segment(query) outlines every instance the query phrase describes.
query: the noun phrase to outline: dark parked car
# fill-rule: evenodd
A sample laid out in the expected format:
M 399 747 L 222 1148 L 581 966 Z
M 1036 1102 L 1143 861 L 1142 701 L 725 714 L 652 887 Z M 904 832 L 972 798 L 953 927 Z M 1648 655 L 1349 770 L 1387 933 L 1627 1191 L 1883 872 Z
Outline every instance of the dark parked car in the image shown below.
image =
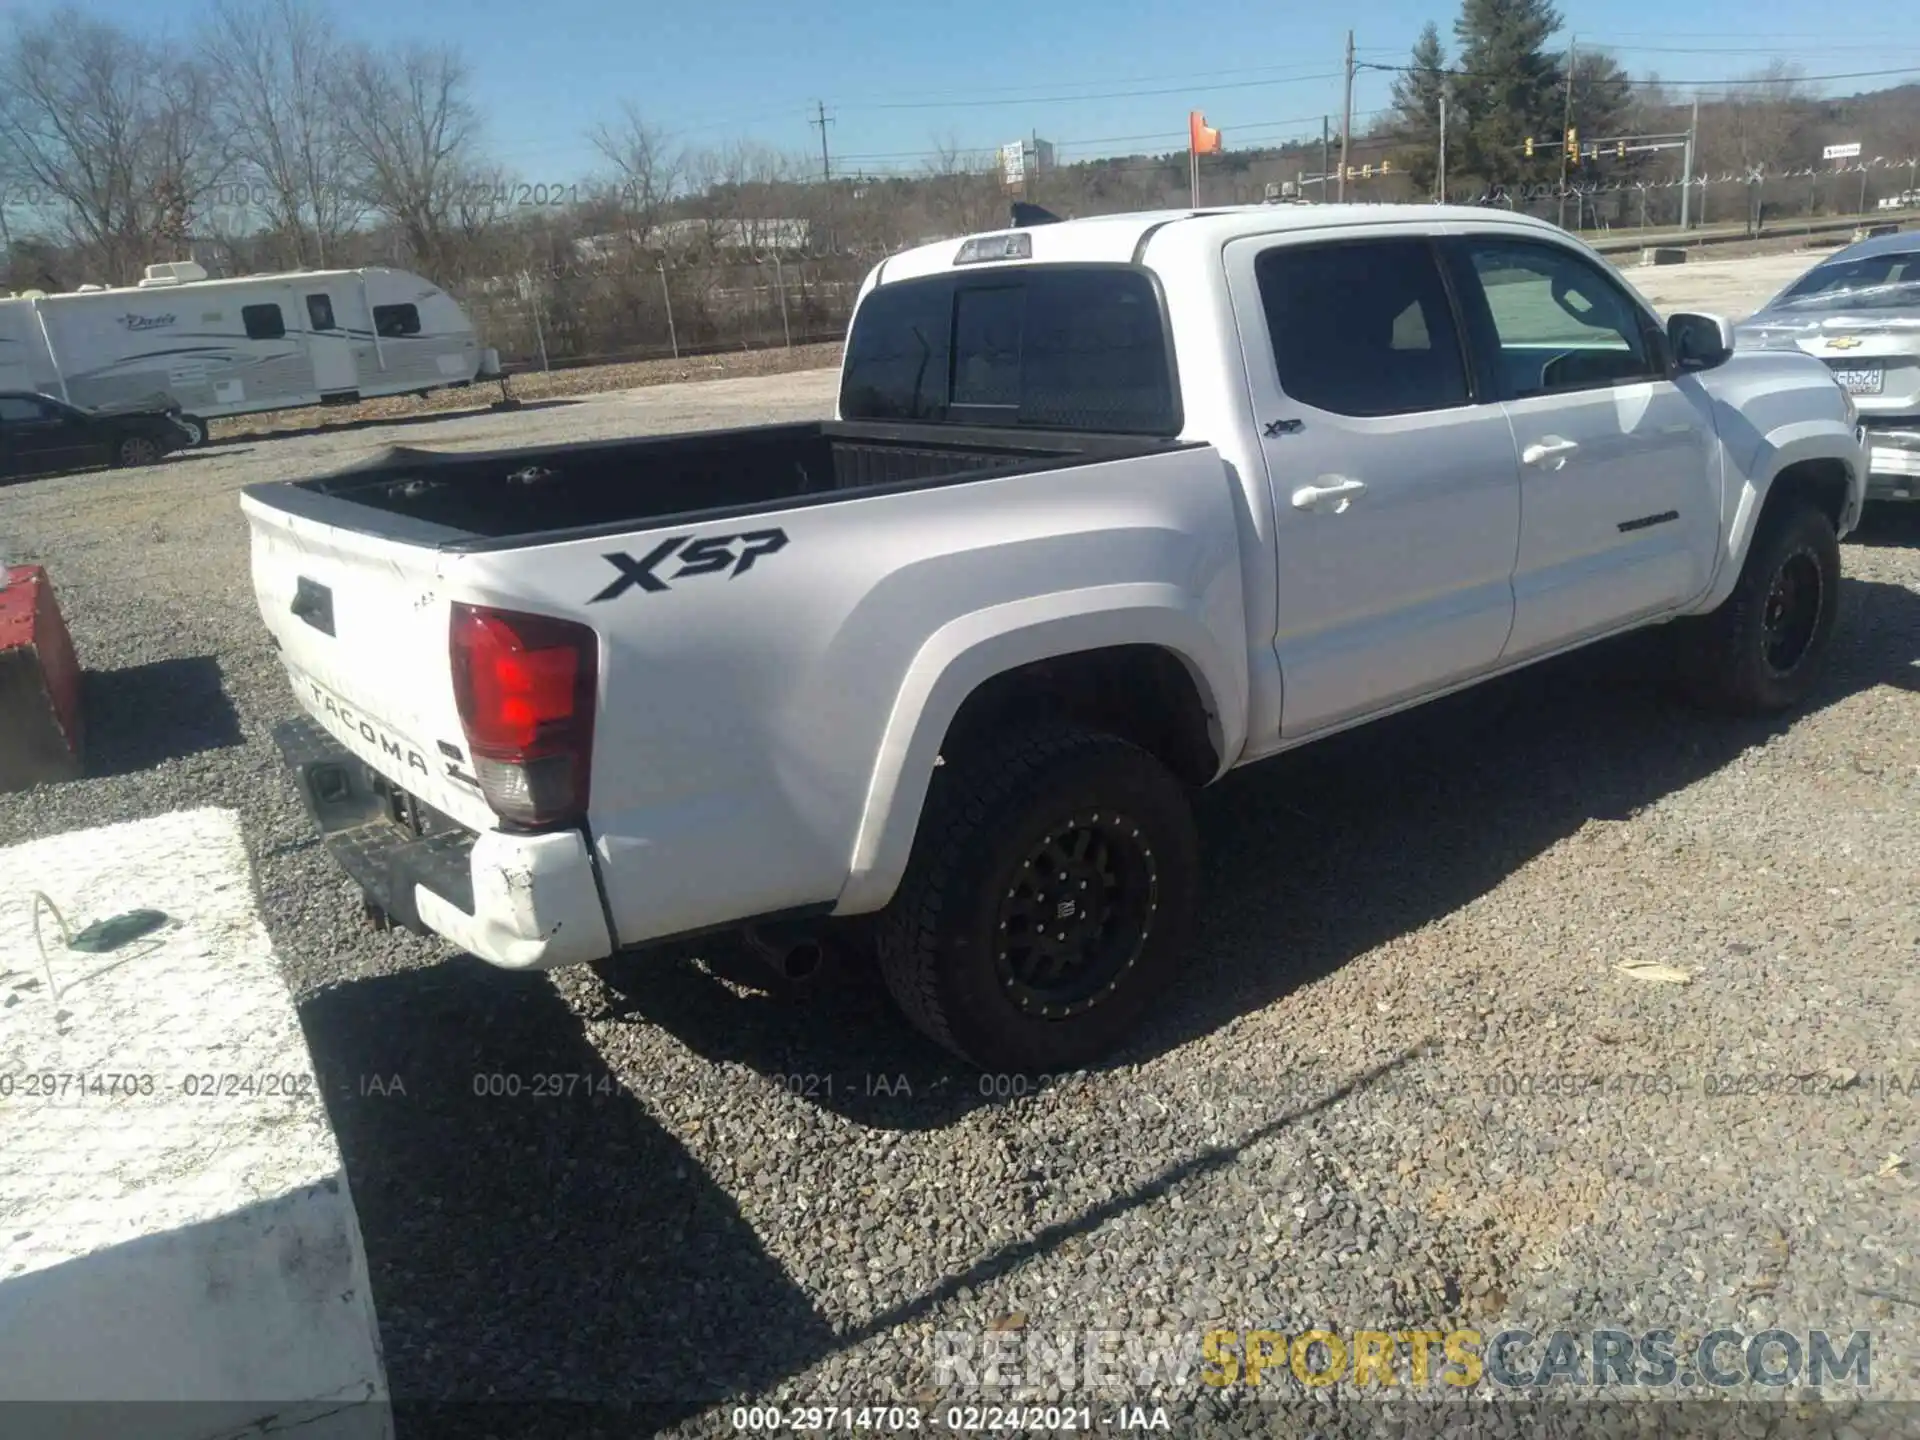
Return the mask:
M 155 463 L 166 454 L 190 446 L 194 434 L 170 409 L 156 408 L 105 412 L 89 411 L 44 394 L 0 391 L 0 481 L 106 466 L 137 466 Z

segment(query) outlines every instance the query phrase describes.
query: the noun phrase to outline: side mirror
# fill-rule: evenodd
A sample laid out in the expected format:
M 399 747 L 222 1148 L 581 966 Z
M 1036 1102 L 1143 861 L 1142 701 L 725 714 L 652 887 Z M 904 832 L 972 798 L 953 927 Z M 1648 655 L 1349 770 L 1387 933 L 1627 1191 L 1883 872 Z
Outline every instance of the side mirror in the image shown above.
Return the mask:
M 1720 315 L 1682 312 L 1670 316 L 1667 323 L 1668 344 L 1679 369 L 1691 371 L 1707 370 L 1723 364 L 1734 350 L 1734 333 L 1732 323 Z

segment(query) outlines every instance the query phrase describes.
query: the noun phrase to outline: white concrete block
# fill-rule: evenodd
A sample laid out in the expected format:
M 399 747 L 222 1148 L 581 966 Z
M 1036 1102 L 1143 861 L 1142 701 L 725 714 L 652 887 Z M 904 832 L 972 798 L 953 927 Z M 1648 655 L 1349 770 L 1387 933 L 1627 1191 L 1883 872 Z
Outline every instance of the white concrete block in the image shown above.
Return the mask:
M 204 809 L 44 839 L 0 852 L 0 1400 L 68 1401 L 74 1405 L 12 1412 L 5 1429 L 74 1437 L 138 1434 L 151 1440 L 207 1440 L 264 1426 L 309 1437 L 389 1438 L 392 1430 L 365 1255 L 342 1164 L 295 1009 L 253 904 L 249 862 L 232 812 Z M 55 918 L 32 898 L 37 890 L 53 900 L 72 930 L 139 908 L 165 912 L 166 926 L 109 954 L 67 951 Z M 36 907 L 48 959 L 34 938 Z

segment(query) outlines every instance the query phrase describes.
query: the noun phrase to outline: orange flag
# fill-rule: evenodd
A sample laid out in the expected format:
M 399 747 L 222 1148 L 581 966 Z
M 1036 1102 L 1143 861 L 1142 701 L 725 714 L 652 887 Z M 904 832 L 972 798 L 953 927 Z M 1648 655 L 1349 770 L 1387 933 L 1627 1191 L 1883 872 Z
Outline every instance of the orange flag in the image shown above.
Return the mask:
M 1196 110 L 1190 112 L 1190 152 L 1196 155 L 1215 154 L 1221 153 L 1222 147 L 1221 132 L 1206 125 L 1203 113 Z

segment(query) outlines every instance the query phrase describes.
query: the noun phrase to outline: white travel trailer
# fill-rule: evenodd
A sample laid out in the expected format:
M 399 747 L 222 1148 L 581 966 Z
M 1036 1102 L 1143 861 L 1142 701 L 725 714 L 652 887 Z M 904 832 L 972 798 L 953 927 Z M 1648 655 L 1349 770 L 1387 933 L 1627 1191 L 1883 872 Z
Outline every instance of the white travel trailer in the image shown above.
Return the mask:
M 497 352 L 480 347 L 472 323 L 452 297 L 419 275 L 393 269 L 313 270 L 212 280 L 197 263 L 175 262 L 147 266 L 145 279 L 130 287 L 86 286 L 72 293 L 0 298 L 0 390 L 36 390 L 84 407 L 107 410 L 164 403 L 176 405 L 203 442 L 206 419 L 460 386 L 499 375 Z

